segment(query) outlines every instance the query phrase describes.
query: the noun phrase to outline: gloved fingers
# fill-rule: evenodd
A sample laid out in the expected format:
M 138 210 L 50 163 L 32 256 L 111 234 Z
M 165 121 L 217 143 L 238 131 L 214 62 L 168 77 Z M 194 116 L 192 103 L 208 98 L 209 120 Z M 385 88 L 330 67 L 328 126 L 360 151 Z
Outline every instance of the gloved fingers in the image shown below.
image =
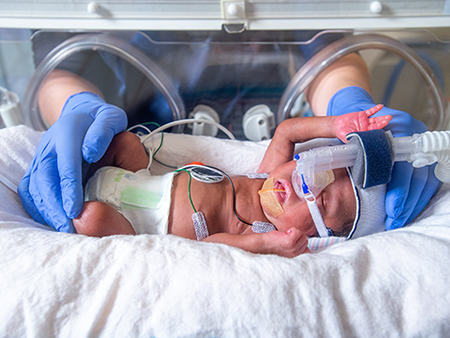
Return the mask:
M 434 174 L 435 165 L 427 166 L 428 172 L 428 178 L 424 188 L 419 198 L 414 210 L 407 221 L 408 224 L 410 222 L 421 213 L 431 199 L 436 193 L 442 185 L 442 182 L 439 181 Z
M 82 164 L 81 145 L 85 133 L 83 129 L 69 132 L 67 136 L 67 141 L 57 143 L 55 147 L 56 158 L 56 162 L 55 166 L 56 170 L 55 174 L 59 179 L 58 183 L 62 198 L 62 204 L 67 216 L 72 219 L 78 216 L 81 211 L 83 203 L 82 172 Z
M 67 99 L 61 111 L 60 117 L 65 116 L 74 112 L 85 112 L 90 114 L 93 109 L 95 112 L 95 107 L 104 104 L 105 102 L 99 95 L 89 92 L 83 91 L 85 92 L 79 92 L 72 95 Z
M 84 138 L 82 148 L 83 158 L 89 163 L 95 163 L 103 156 L 112 140 L 115 135 L 125 130 L 127 126 L 127 115 L 123 110 L 113 105 L 106 104 L 101 107 L 95 117 L 95 119 L 88 129 Z
M 82 171 L 82 165 L 81 154 L 70 157 L 62 156 L 58 156 L 57 161 L 57 170 L 55 174 L 59 177 L 59 188 L 62 198 L 62 205 L 67 216 L 72 219 L 78 216 L 81 211 L 83 203 Z
M 387 219 L 395 220 L 400 216 L 405 205 L 407 197 L 409 194 L 412 176 L 413 176 L 414 168 L 412 165 L 406 162 L 395 162 L 392 172 L 392 176 L 390 182 L 388 183 L 386 197 L 386 205 L 385 207 L 387 215 Z
M 420 209 L 420 199 L 428 181 L 428 170 L 427 166 L 422 168 L 415 168 L 411 177 L 408 194 L 406 195 L 404 200 L 403 207 L 397 211 L 397 217 L 389 219 L 389 222 L 386 222 L 387 230 L 391 230 L 397 228 L 403 227 L 413 215 L 416 215 L 421 212 L 424 206 Z
M 72 221 L 67 216 L 63 208 L 61 196 L 61 190 L 58 178 L 57 160 L 54 156 L 49 156 L 40 161 L 39 166 L 36 171 L 31 177 L 31 183 L 30 187 L 34 187 L 30 191 L 37 209 L 41 211 L 41 214 L 46 223 L 57 231 L 73 233 L 74 231 Z
M 409 114 L 405 112 L 385 107 L 373 116 L 378 117 L 387 115 L 391 115 L 392 119 L 386 129 L 390 130 L 395 137 L 411 136 L 415 133 L 421 133 L 427 131 L 426 125 L 420 121 L 414 118 Z
M 37 222 L 42 224 L 46 224 L 45 220 L 42 217 L 36 206 L 32 197 L 29 191 L 30 181 L 30 176 L 31 164 L 26 173 L 20 182 L 17 189 L 21 201 L 24 208 L 31 217 Z

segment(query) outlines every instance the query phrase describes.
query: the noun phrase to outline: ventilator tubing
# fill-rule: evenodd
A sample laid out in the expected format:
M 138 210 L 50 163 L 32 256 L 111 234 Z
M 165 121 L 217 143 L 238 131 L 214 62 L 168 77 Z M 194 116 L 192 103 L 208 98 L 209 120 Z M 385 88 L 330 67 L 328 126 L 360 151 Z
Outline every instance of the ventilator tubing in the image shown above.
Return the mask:
M 450 183 L 450 131 L 435 131 L 431 132 L 427 132 L 406 137 L 398 137 L 392 139 L 391 150 L 394 161 L 407 161 L 413 164 L 414 167 L 418 168 L 438 162 L 435 169 L 435 175 L 441 182 Z M 315 184 L 315 173 L 340 168 L 353 166 L 358 155 L 358 144 L 345 144 L 340 145 L 316 148 L 296 155 L 297 165 L 293 172 L 292 181 L 294 189 L 299 197 L 303 197 L 302 188 L 302 175 L 305 182 L 311 191 Z
M 435 173 L 437 179 L 444 183 L 450 183 L 450 131 L 428 131 L 421 134 L 415 134 L 410 137 L 400 137 L 394 139 L 394 145 L 395 161 L 407 161 L 412 163 L 414 167 L 419 168 L 426 165 L 430 165 L 437 162 Z

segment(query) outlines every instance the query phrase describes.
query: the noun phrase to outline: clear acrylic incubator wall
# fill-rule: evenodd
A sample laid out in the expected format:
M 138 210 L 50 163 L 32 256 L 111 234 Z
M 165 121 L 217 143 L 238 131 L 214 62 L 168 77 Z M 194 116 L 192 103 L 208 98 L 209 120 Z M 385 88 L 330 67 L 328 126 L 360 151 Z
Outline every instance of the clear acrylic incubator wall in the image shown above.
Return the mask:
M 39 88 L 53 69 L 64 69 L 78 74 L 97 85 L 103 92 L 108 102 L 122 107 L 128 114 L 129 126 L 150 121 L 160 124 L 189 117 L 206 118 L 220 123 L 238 138 L 256 141 L 270 138 L 277 124 L 286 118 L 311 114 L 304 92 L 310 81 L 333 62 L 347 53 L 358 52 L 363 56 L 370 70 L 372 91 L 375 102 L 405 111 L 427 124 L 430 130 L 448 129 L 449 120 L 448 101 L 450 94 L 450 28 L 449 5 L 445 0 L 422 5 L 415 1 L 355 2 L 282 1 L 278 2 L 248 1 L 179 1 L 173 2 L 149 1 L 144 4 L 136 2 L 59 2 L 53 5 L 45 2 L 21 1 L 13 3 L 1 1 L 0 6 L 0 77 L 2 117 L 1 126 L 24 123 L 40 131 L 48 127 L 38 109 Z M 189 125 L 174 127 L 171 131 L 227 137 L 222 131 L 207 126 Z M 11 105 L 9 92 L 17 95 L 18 101 Z

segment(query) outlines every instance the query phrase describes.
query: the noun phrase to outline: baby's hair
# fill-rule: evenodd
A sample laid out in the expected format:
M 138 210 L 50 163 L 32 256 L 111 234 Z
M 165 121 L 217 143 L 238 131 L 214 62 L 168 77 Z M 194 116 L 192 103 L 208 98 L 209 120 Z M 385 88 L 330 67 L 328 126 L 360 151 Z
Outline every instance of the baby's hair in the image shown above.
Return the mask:
M 341 231 L 333 231 L 334 236 L 339 237 L 348 237 L 353 227 L 354 221 L 355 220 L 349 219 L 344 223 Z

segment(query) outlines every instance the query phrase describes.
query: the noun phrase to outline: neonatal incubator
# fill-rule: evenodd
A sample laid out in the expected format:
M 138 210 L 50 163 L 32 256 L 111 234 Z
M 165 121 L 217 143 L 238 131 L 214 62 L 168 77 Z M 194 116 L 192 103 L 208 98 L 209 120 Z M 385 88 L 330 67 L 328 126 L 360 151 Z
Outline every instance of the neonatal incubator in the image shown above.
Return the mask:
M 428 2 L 391 0 L 387 1 L 263 1 L 259 0 L 159 1 L 69 1 L 50 2 L 29 0 L 16 2 L 0 1 L 0 85 L 2 89 L 2 125 L 16 124 L 20 121 L 42 131 L 47 127 L 38 110 L 37 99 L 40 87 L 48 74 L 55 68 L 67 69 L 88 79 L 100 87 L 109 102 L 126 109 L 131 125 L 149 120 L 149 115 L 160 124 L 189 117 L 219 122 L 237 138 L 258 141 L 270 138 L 277 124 L 290 117 L 311 114 L 303 92 L 314 77 L 343 55 L 356 51 L 364 57 L 370 69 L 374 101 L 408 112 L 425 123 L 432 130 L 446 129 L 449 121 L 448 112 L 450 61 L 448 57 L 450 45 L 450 2 L 444 0 Z M 174 127 L 172 131 L 226 137 L 221 131 L 208 125 L 196 123 Z M 9 92 L 17 94 L 22 106 L 9 111 L 10 102 L 6 98 Z
M 151 1 L 61 1 L 57 2 L 21 0 L 16 2 L 0 1 L 0 127 L 23 123 L 37 130 L 47 130 L 48 124 L 40 114 L 38 100 L 40 88 L 50 73 L 56 69 L 66 70 L 81 76 L 100 88 L 108 102 L 127 111 L 129 127 L 151 121 L 160 124 L 173 123 L 171 132 L 259 141 L 270 139 L 277 125 L 287 118 L 312 114 L 304 92 L 313 79 L 337 60 L 350 53 L 359 52 L 369 66 L 373 101 L 410 113 L 435 133 L 391 142 L 395 160 L 409 160 L 420 166 L 440 160 L 436 173 L 442 181 L 448 181 L 447 170 L 449 160 L 445 151 L 450 147 L 449 134 L 436 132 L 449 129 L 450 67 L 450 0 L 439 0 L 426 2 L 397 0 L 375 1 L 267 1 L 263 0 Z M 302 154 L 292 176 L 297 195 L 302 196 L 303 186 L 317 187 L 320 174 L 330 169 L 353 165 L 356 153 L 353 145 L 340 145 Z M 176 123 L 187 118 L 191 123 Z

